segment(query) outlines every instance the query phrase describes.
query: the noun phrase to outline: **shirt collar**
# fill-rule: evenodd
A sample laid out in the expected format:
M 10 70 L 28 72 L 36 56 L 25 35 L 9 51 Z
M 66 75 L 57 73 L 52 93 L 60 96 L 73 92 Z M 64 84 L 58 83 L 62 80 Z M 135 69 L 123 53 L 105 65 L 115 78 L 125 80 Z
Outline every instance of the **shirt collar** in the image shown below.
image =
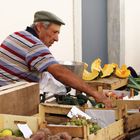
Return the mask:
M 26 30 L 27 31 L 33 35 L 38 38 L 38 36 L 36 32 L 33 28 L 29 27 L 27 27 Z

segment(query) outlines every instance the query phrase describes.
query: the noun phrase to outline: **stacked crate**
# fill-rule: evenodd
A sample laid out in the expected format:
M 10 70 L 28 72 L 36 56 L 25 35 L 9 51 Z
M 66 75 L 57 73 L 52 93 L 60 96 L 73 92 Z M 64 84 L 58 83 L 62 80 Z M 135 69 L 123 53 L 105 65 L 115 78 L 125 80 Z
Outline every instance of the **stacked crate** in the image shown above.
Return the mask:
M 109 125 L 108 126 L 97 131 L 97 134 L 90 134 L 89 131 L 89 126 L 68 126 L 60 125 L 68 119 L 67 116 L 68 112 L 71 110 L 72 106 L 68 105 L 62 105 L 51 103 L 43 103 L 39 105 L 39 113 L 40 123 L 44 122 L 48 123 L 44 126 L 51 130 L 53 134 L 55 134 L 59 132 L 67 132 L 73 137 L 78 137 L 83 139 L 84 140 L 91 140 L 93 139 L 98 140 L 102 139 L 103 140 L 111 140 L 116 138 L 124 134 L 124 132 L 123 119 L 120 119 Z M 86 109 L 84 108 L 79 108 L 84 111 Z

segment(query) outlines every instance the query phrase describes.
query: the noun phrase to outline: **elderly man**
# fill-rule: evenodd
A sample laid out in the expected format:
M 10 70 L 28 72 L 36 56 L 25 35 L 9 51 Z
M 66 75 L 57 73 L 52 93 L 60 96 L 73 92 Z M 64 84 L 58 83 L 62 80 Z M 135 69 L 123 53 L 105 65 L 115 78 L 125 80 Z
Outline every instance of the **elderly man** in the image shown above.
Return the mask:
M 27 27 L 25 31 L 21 31 L 15 32 L 7 37 L 2 43 L 0 49 L 0 77 L 1 75 L 0 84 L 1 86 L 12 83 L 16 81 L 23 81 L 21 80 L 32 82 L 39 82 L 40 78 L 40 74 L 45 71 L 47 71 L 53 75 L 55 79 L 66 85 L 85 93 L 95 98 L 96 101 L 104 103 L 107 107 L 111 107 L 111 101 L 103 94 L 101 94 L 97 92 L 76 75 L 69 70 L 58 63 L 53 56 L 49 50 L 49 47 L 56 41 L 58 41 L 58 36 L 60 32 L 60 27 L 65 24 L 62 20 L 52 13 L 45 11 L 39 11 L 35 13 L 34 17 L 34 21 L 31 27 Z

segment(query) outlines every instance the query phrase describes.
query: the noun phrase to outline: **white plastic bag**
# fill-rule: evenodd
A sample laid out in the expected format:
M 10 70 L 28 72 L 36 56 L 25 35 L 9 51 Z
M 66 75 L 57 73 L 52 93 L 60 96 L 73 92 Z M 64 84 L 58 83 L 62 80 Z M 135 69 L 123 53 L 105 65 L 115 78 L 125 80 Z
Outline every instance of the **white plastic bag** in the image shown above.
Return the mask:
M 58 81 L 48 72 L 44 72 L 42 75 L 40 82 L 40 93 L 46 92 L 51 93 L 58 94 L 56 93 L 66 92 L 66 89 L 64 85 Z

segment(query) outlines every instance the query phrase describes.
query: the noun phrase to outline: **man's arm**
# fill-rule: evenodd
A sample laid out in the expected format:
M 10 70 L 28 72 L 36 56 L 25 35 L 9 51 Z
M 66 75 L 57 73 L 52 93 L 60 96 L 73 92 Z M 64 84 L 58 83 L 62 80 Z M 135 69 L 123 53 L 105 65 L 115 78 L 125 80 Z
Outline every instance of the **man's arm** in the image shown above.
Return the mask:
M 89 95 L 90 96 L 94 97 L 97 102 L 101 102 L 105 104 L 107 108 L 108 107 L 111 107 L 111 102 L 104 94 L 100 93 L 99 93 L 92 88 L 92 87 L 87 84 L 75 74 L 68 69 L 63 66 L 59 64 L 53 64 L 48 67 L 47 71 L 53 75 L 55 79 L 56 79 L 62 83 L 73 88 L 77 90 L 85 93 Z

